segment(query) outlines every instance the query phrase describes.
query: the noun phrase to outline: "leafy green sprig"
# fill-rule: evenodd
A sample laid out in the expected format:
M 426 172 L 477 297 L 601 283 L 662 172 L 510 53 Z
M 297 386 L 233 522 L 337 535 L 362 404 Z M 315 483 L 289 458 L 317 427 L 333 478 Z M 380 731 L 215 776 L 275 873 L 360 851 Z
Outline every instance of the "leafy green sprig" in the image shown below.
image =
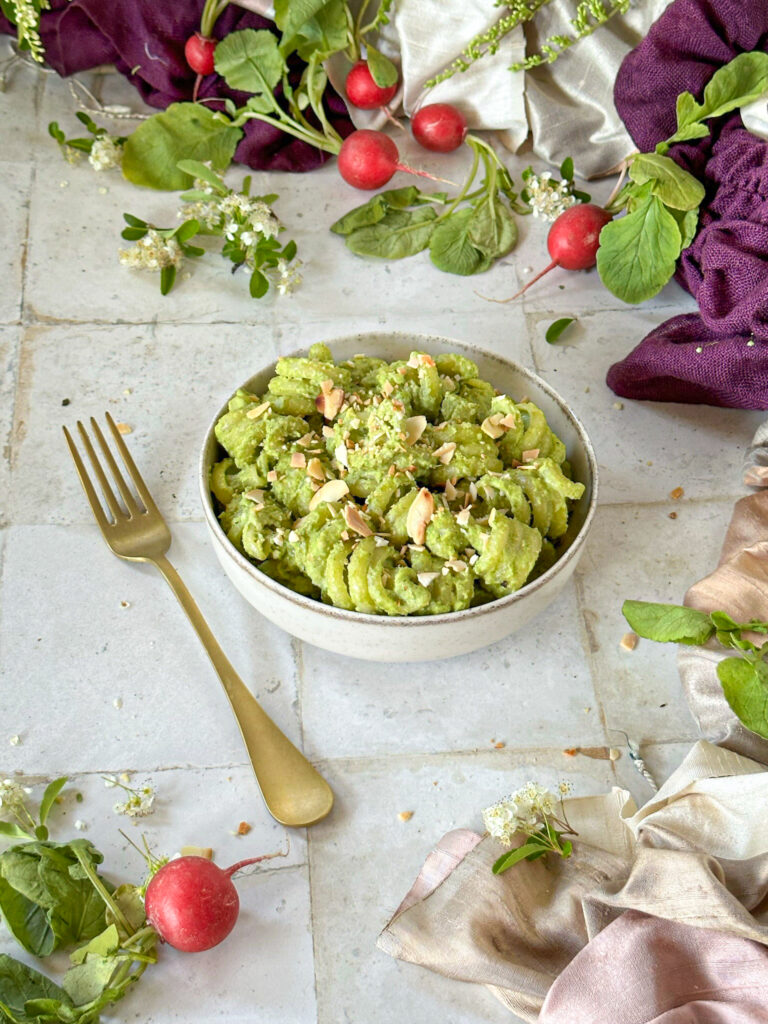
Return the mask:
M 670 642 L 701 647 L 714 638 L 722 647 L 739 651 L 739 655 L 719 660 L 716 670 L 727 702 L 740 721 L 750 730 L 768 740 L 768 641 L 759 646 L 746 637 L 744 633 L 768 634 L 768 622 L 757 620 L 738 624 L 726 612 L 716 611 L 708 614 L 695 609 L 676 605 L 626 600 L 621 609 L 629 625 L 639 636 L 659 642 Z
M 0 811 L 16 820 L 0 822 L 0 835 L 21 841 L 0 853 L 0 911 L 10 933 L 28 953 L 42 958 L 59 948 L 77 945 L 70 957 L 71 964 L 59 986 L 43 974 L 5 954 L 0 955 L 0 1018 L 16 1024 L 96 1024 L 100 1011 L 123 997 L 156 958 L 157 933 L 146 923 L 140 888 L 124 885 L 115 889 L 97 873 L 104 856 L 85 838 L 63 843 L 48 840 L 47 818 L 67 780 L 62 777 L 47 785 L 36 818 L 27 805 L 27 792 L 11 780 L 2 782 Z
M 346 246 L 358 255 L 400 260 L 429 248 L 431 261 L 440 270 L 464 276 L 482 272 L 515 247 L 518 233 L 511 211 L 523 212 L 510 175 L 491 146 L 480 138 L 470 135 L 465 140 L 474 155 L 471 168 L 458 194 L 451 198 L 445 192 L 425 193 L 413 186 L 381 192 L 331 225 L 331 231 L 345 237 Z
M 161 228 L 150 224 L 131 214 L 123 214 L 127 225 L 122 234 L 123 238 L 136 243 L 132 249 L 120 251 L 121 262 L 134 268 L 160 270 L 160 292 L 165 295 L 171 290 L 184 257 L 197 258 L 204 256 L 208 250 L 190 243 L 193 238 L 207 236 L 223 239 L 221 255 L 233 263 L 233 272 L 243 266 L 250 272 L 249 288 L 252 298 L 262 298 L 273 283 L 281 294 L 289 293 L 301 280 L 296 243 L 292 240 L 283 245 L 277 237 L 285 228 L 271 210 L 271 204 L 278 199 L 276 194 L 253 198 L 250 194 L 251 177 L 246 175 L 239 191 L 229 188 L 220 176 L 200 161 L 180 161 L 181 171 L 193 178 L 195 186 L 180 196 L 186 205 L 178 211 L 183 222 L 174 228 Z
M 657 294 L 672 276 L 680 253 L 691 244 L 697 231 L 700 205 L 705 195 L 704 185 L 665 154 L 673 144 L 706 137 L 711 131 L 705 122 L 739 108 L 757 99 L 768 90 L 768 54 L 757 51 L 741 54 L 715 72 L 706 87 L 700 104 L 689 91 L 679 95 L 677 101 L 677 131 L 657 145 L 654 153 L 639 153 L 630 158 L 627 165 L 628 181 L 606 208 L 613 214 L 626 209 L 626 215 L 610 222 L 602 229 L 597 257 L 597 268 L 603 282 L 614 295 L 628 303 L 639 303 Z
M 353 63 L 360 59 L 364 52 L 371 75 L 378 86 L 382 88 L 387 88 L 395 84 L 399 77 L 397 68 L 392 61 L 370 42 L 370 36 L 378 31 L 380 27 L 389 23 L 389 16 L 396 0 L 380 0 L 376 13 L 367 24 L 365 20 L 368 15 L 370 6 L 370 0 L 362 0 L 357 16 L 352 22 L 351 38 L 348 53 L 349 58 Z
M 71 163 L 76 162 L 82 154 L 89 154 L 91 165 L 100 170 L 119 165 L 122 155 L 122 148 L 126 140 L 124 136 L 111 136 L 105 128 L 98 126 L 88 114 L 79 110 L 75 116 L 86 128 L 89 133 L 86 137 L 67 138 L 57 121 L 49 122 L 48 132 L 59 145 L 65 158 Z

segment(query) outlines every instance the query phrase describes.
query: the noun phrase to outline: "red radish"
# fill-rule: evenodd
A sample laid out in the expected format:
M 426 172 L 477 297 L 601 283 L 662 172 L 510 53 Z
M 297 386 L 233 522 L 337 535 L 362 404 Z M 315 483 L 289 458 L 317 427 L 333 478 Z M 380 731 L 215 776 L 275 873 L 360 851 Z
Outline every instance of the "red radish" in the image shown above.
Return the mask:
M 518 297 L 543 276 L 557 266 L 567 270 L 584 270 L 595 266 L 600 234 L 603 227 L 612 220 L 612 215 L 599 206 L 587 202 L 570 207 L 557 217 L 550 228 L 547 239 L 547 246 L 552 262 L 532 279 L 510 299 L 505 301 L 511 301 Z
M 440 181 L 446 180 L 400 163 L 398 150 L 391 138 L 382 132 L 366 129 L 360 129 L 351 133 L 343 142 L 338 157 L 338 166 L 340 174 L 346 182 L 357 188 L 371 190 L 379 188 L 388 182 L 397 170 Z
M 200 952 L 221 943 L 234 927 L 239 913 L 239 898 L 231 877 L 235 872 L 248 865 L 277 856 L 273 854 L 239 862 L 224 870 L 205 857 L 185 856 L 169 861 L 152 878 L 146 890 L 145 907 L 147 921 L 168 944 L 183 952 Z
M 367 110 L 383 107 L 391 101 L 397 91 L 398 83 L 388 87 L 380 87 L 375 81 L 365 60 L 360 60 L 351 69 L 346 80 L 346 91 L 348 100 L 357 108 Z
M 442 103 L 425 105 L 415 113 L 411 122 L 412 135 L 421 145 L 430 150 L 438 152 L 450 152 L 458 148 L 463 142 L 467 132 L 467 123 L 462 113 L 450 104 Z
M 199 75 L 208 75 L 213 73 L 215 69 L 214 62 L 214 52 L 216 45 L 216 39 L 207 38 L 198 32 L 188 38 L 184 47 L 185 57 L 190 68 Z

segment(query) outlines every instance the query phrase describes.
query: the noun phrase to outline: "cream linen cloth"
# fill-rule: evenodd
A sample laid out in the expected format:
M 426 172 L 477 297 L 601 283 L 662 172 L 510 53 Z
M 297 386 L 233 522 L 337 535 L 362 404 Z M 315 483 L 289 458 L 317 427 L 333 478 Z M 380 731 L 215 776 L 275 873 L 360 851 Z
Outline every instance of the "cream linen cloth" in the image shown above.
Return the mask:
M 672 974 L 668 983 L 656 958 L 661 947 L 708 978 L 712 1000 L 725 1006 L 726 1017 L 680 1016 L 681 1022 L 767 1020 L 768 1016 L 740 1018 L 728 1008 L 730 978 L 739 989 L 738 973 L 728 969 L 733 950 L 763 964 L 768 937 L 768 772 L 758 763 L 701 741 L 655 796 L 638 812 L 626 791 L 616 789 L 608 796 L 567 800 L 567 814 L 579 834 L 570 860 L 549 857 L 520 864 L 496 877 L 490 867 L 502 850 L 495 840 L 464 831 L 448 833 L 430 856 L 413 888 L 379 938 L 379 947 L 390 955 L 425 966 L 452 978 L 487 985 L 506 1007 L 527 1021 L 535 1021 L 552 991 L 542 1022 L 637 1024 L 657 1020 L 670 1024 L 662 1015 L 677 997 Z M 625 1010 L 603 1001 L 602 977 L 616 989 L 640 978 L 643 997 L 625 999 Z M 568 1018 L 562 1009 L 576 993 L 591 1002 L 591 1010 Z M 646 947 L 641 938 L 646 914 L 656 918 L 654 942 Z M 590 955 L 590 983 L 580 982 L 578 955 Z M 768 1005 L 768 961 L 760 983 L 763 1000 Z M 627 911 L 635 914 L 617 931 L 608 933 Z M 596 948 L 592 941 L 605 931 L 606 939 Z M 622 951 L 629 953 L 628 963 L 622 963 Z
M 533 21 L 512 31 L 501 41 L 498 51 L 473 63 L 469 69 L 426 91 L 424 84 L 454 61 L 474 36 L 492 27 L 507 11 L 490 0 L 395 0 L 388 24 L 376 39 L 377 46 L 401 67 L 402 87 L 390 105 L 394 111 L 401 106 L 409 116 L 424 103 L 449 102 L 463 111 L 472 130 L 498 130 L 500 139 L 507 148 L 516 152 L 531 132 L 534 154 L 550 164 L 559 165 L 567 155 L 573 157 L 577 173 L 584 178 L 606 173 L 636 149 L 613 105 L 613 86 L 620 62 L 636 46 L 672 0 L 636 0 L 625 15 L 617 14 L 591 36 L 580 40 L 552 64 L 545 64 L 525 73 L 507 70 L 528 53 L 536 53 L 548 37 L 557 34 L 572 35 L 571 21 L 577 0 L 553 0 L 538 11 Z M 351 64 L 336 54 L 328 65 L 329 79 L 343 97 L 344 83 Z M 350 114 L 357 128 L 382 128 L 387 121 L 380 112 L 350 109 Z M 242 6 L 273 19 L 273 6 L 265 0 L 236 0 Z M 351 0 L 351 9 L 358 10 L 360 0 Z

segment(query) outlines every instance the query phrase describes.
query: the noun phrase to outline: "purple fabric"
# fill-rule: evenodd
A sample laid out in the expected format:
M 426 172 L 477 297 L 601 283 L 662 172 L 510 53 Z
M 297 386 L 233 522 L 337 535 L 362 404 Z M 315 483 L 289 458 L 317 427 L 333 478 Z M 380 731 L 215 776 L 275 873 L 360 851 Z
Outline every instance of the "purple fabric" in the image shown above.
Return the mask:
M 187 38 L 198 30 L 204 0 L 52 0 L 50 11 L 44 11 L 41 18 L 41 35 L 47 62 L 63 77 L 111 62 L 135 86 L 146 103 L 163 109 L 173 102 L 191 100 L 196 76 L 186 64 L 183 48 Z M 323 164 L 329 155 L 263 122 L 252 120 L 246 124 L 244 137 L 237 147 L 234 159 L 255 169 L 294 171 L 306 171 Z M 232 31 L 246 28 L 273 29 L 272 23 L 256 14 L 230 4 L 216 23 L 213 36 L 221 38 Z M 328 87 L 326 102 L 332 125 L 345 137 L 352 129 L 343 101 Z M 228 89 L 221 78 L 214 75 L 203 78 L 198 98 L 221 96 L 244 102 L 244 95 Z M 0 31 L 15 35 L 15 28 L 0 15 Z M 298 81 L 303 65 L 298 59 L 291 69 Z
M 668 154 L 703 181 L 706 190 L 697 237 L 682 255 L 676 278 L 698 301 L 700 313 L 674 317 L 649 334 L 629 356 L 609 369 L 607 383 L 623 397 L 768 409 L 768 143 L 745 131 L 738 112 L 709 123 L 713 131 L 707 139 L 674 146 Z M 763 0 L 675 0 L 651 29 L 647 37 L 622 63 L 615 86 L 615 105 L 640 151 L 649 151 L 674 132 L 676 96 L 688 89 L 699 99 L 713 72 L 741 52 L 768 50 L 768 4 Z

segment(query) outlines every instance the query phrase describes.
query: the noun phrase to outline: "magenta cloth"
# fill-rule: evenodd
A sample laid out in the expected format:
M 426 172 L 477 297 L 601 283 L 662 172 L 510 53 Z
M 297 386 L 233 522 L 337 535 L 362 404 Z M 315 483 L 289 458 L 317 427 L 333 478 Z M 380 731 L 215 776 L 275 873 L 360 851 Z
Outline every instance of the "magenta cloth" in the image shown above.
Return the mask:
M 191 100 L 196 76 L 184 59 L 184 43 L 198 29 L 204 0 L 51 0 L 51 10 L 42 12 L 40 34 L 48 64 L 63 77 L 111 62 L 136 87 L 145 103 L 163 109 L 173 102 Z M 263 122 L 252 120 L 245 125 L 245 134 L 236 150 L 235 159 L 255 169 L 291 171 L 307 171 L 328 160 L 327 154 Z M 213 36 L 220 38 L 233 31 L 246 28 L 274 29 L 273 23 L 253 13 L 230 4 L 215 25 Z M 329 85 L 326 91 L 326 104 L 331 122 L 343 137 L 353 129 L 343 102 Z M 203 78 L 198 98 L 222 96 L 244 103 L 246 94 L 230 91 L 218 75 Z M 15 28 L 0 15 L 0 31 L 15 35 Z M 290 65 L 297 83 L 304 65 L 298 59 Z
M 593 938 L 562 972 L 548 992 L 537 1024 L 717 1024 L 756 1024 L 768 1021 L 768 949 L 748 939 L 654 917 L 630 909 Z
M 697 236 L 681 258 L 676 280 L 696 297 L 701 313 L 674 317 L 649 334 L 629 356 L 609 369 L 607 384 L 622 397 L 768 409 L 768 143 L 745 130 L 738 112 L 709 123 L 712 129 L 710 138 L 673 146 L 669 155 L 704 182 L 706 190 Z M 675 0 L 651 29 L 645 40 L 624 59 L 617 78 L 614 97 L 619 112 L 640 151 L 649 151 L 674 132 L 676 96 L 686 89 L 699 99 L 713 72 L 743 51 L 768 50 L 768 4 L 763 0 Z

